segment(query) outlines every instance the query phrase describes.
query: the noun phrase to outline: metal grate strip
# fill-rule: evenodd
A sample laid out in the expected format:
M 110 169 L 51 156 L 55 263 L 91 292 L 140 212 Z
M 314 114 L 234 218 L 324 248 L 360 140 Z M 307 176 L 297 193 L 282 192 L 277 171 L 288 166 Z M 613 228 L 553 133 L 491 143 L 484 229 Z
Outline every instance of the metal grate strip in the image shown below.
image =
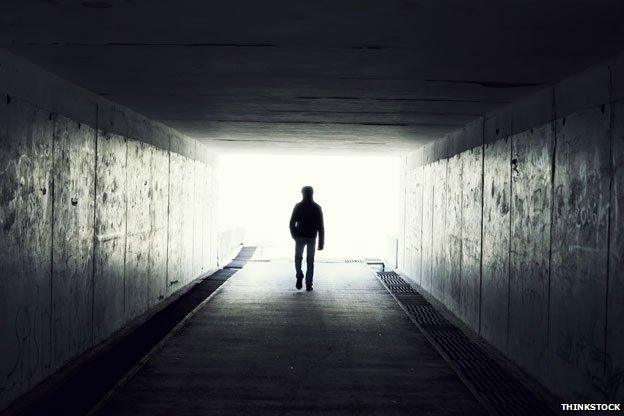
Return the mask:
M 554 415 L 552 411 L 518 380 L 458 328 L 449 321 L 439 312 L 419 293 L 396 272 L 377 272 L 380 280 L 421 330 L 441 353 L 471 390 L 477 399 L 484 404 L 493 415 L 513 415 L 517 416 Z
M 257 247 L 249 246 L 243 246 L 240 250 L 236 256 L 231 262 L 224 266 L 224 269 L 239 269 L 243 268 L 248 261 L 252 258 L 255 251 Z

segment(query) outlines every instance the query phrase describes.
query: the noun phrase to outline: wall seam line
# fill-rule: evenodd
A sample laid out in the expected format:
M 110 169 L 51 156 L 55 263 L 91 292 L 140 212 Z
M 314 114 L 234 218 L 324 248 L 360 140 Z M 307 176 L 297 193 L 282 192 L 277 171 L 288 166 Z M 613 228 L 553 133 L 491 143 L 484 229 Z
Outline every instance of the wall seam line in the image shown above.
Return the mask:
M 550 348 L 550 324 L 551 296 L 552 274 L 553 237 L 554 231 L 555 205 L 556 166 L 557 141 L 556 110 L 556 100 L 555 89 L 552 88 L 551 126 L 552 146 L 551 153 L 552 157 L 551 162 L 551 179 L 550 177 L 551 187 L 550 216 L 549 242 L 548 279 L 547 302 L 547 322 L 546 345 L 547 355 Z
M 436 276 L 439 280 L 441 276 L 445 278 L 446 272 L 446 247 L 444 243 L 448 237 L 446 234 L 448 231 L 446 224 L 448 217 L 448 178 L 448 159 L 441 159 L 439 163 L 444 163 L 444 198 L 443 202 L 444 212 L 444 222 L 442 223 L 443 229 L 441 237 L 440 258 L 440 270 L 436 272 Z M 444 279 L 438 282 L 438 284 L 441 289 L 439 294 L 441 302 L 448 306 L 448 301 Z
M 448 170 L 449 160 L 447 154 L 447 158 L 443 159 L 445 167 L 444 188 L 444 229 L 442 241 L 442 248 L 441 252 L 442 256 L 442 268 L 445 276 L 447 270 L 445 251 L 446 250 L 445 243 L 448 236 L 448 229 L 447 225 L 448 217 Z M 448 305 L 448 299 L 444 299 L 448 296 L 448 289 L 444 286 L 441 294 L 442 300 L 443 298 Z
M 166 247 L 166 262 L 165 285 L 163 297 L 167 295 L 169 284 L 169 254 L 170 216 L 170 205 L 171 183 L 171 136 L 169 136 L 169 150 L 167 151 L 168 161 L 168 184 L 167 191 L 168 189 L 167 202 L 167 224 Z
M 403 181 L 403 234 L 402 238 L 403 242 L 402 246 L 403 250 L 402 260 L 401 262 L 403 267 L 407 266 L 405 261 L 406 257 L 406 245 L 405 241 L 406 229 L 406 221 L 407 213 L 406 215 L 407 207 L 406 209 L 407 197 L 407 184 L 408 176 L 407 178 L 408 166 L 408 158 L 406 157 L 404 158 Z
M 55 209 L 56 199 L 55 188 L 56 166 L 55 160 L 56 158 L 56 117 L 54 117 L 52 124 L 52 142 L 51 155 L 52 163 L 51 172 L 52 170 L 51 180 L 49 185 L 50 189 L 51 207 L 51 234 L 50 257 L 50 327 L 49 331 L 50 341 L 50 353 L 49 357 L 50 361 L 49 365 L 52 366 L 54 346 L 54 332 L 53 328 L 54 324 L 54 254 L 55 243 L 54 241 L 55 229 Z M 49 116 L 53 116 L 51 112 Z
M 603 349 L 604 353 L 603 372 L 606 376 L 608 369 L 608 365 L 607 361 L 608 353 L 608 338 L 609 298 L 609 288 L 611 260 L 611 234 L 612 206 L 614 202 L 614 198 L 613 187 L 615 171 L 614 150 L 615 106 L 613 99 L 613 75 L 611 67 L 609 66 L 609 126 L 609 200 L 607 218 L 607 253 L 606 276 L 605 299 L 605 316 Z
M 463 227 L 464 195 L 464 177 L 463 172 L 464 160 L 462 159 L 460 154 L 458 159 L 460 163 L 460 221 L 459 252 L 459 290 L 458 309 L 459 315 L 463 315 L 462 310 L 462 290 L 463 258 Z
M 94 183 L 93 187 L 94 191 L 93 198 L 93 242 L 92 265 L 91 288 L 91 345 L 95 344 L 95 284 L 96 266 L 97 238 L 97 182 L 98 174 L 97 170 L 98 162 L 99 119 L 99 105 L 96 103 L 96 113 L 94 137 Z
M 438 186 L 435 174 L 437 170 L 437 166 L 433 166 L 434 163 L 430 164 L 429 175 L 431 179 L 432 183 L 431 196 L 431 206 L 432 210 L 431 219 L 431 235 L 430 258 L 430 292 L 433 296 L 436 290 L 435 271 L 436 254 L 435 247 L 435 232 L 434 234 L 436 220 L 435 209 L 436 203 L 435 199 L 436 193 L 436 186 L 440 191 L 442 190 L 440 186 Z
M 479 278 L 479 294 L 478 317 L 478 334 L 481 334 L 482 301 L 483 260 L 483 247 L 484 225 L 484 174 L 485 142 L 485 117 L 482 120 L 482 133 L 481 154 L 481 213 L 480 236 L 480 255 Z
M 149 242 L 147 246 L 147 268 L 148 276 L 153 276 L 152 263 L 153 258 L 152 247 L 153 247 L 152 242 L 154 238 L 153 223 L 153 205 L 154 193 L 152 190 L 152 198 L 149 197 L 149 190 L 148 193 L 148 199 L 149 237 Z M 149 166 L 148 170 L 149 174 L 149 188 L 154 189 L 154 175 L 153 168 L 155 147 L 149 147 Z M 150 288 L 151 280 L 152 279 L 148 278 L 145 286 L 145 300 L 146 298 L 145 306 L 146 310 L 150 308 L 152 300 L 151 299 L 151 292 Z
M 129 139 L 126 137 L 124 137 L 125 151 L 125 167 L 124 171 L 125 175 L 124 191 L 125 212 L 124 219 L 125 224 L 124 241 L 124 247 L 123 280 L 123 300 L 124 320 L 125 322 L 127 310 L 126 305 L 126 292 L 127 284 L 126 286 L 127 262 L 127 256 L 128 234 L 128 189 L 128 143 Z
M 420 168 L 421 187 L 420 191 L 421 196 L 420 201 L 421 210 L 420 215 L 420 257 L 420 263 L 419 270 L 420 282 L 421 288 L 423 285 L 423 272 L 422 268 L 423 262 L 423 229 L 424 221 L 423 217 L 424 209 L 424 167 L 420 165 L 419 170 Z
M 510 319 L 511 289 L 511 281 L 512 275 L 511 268 L 512 246 L 512 234 L 513 212 L 513 173 L 514 168 L 513 163 L 513 142 L 514 144 L 513 135 L 514 131 L 513 124 L 513 112 L 512 112 L 510 124 L 509 145 L 509 222 L 509 234 L 507 268 L 507 313 L 505 349 L 508 351 L 509 347 Z
M 193 212 L 194 210 L 193 219 L 193 244 L 192 267 L 192 274 L 190 278 L 193 279 L 201 274 L 201 270 L 199 274 L 198 274 L 196 269 L 197 265 L 195 262 L 197 260 L 195 257 L 196 254 L 197 236 L 199 234 L 197 228 L 197 214 L 198 185 L 197 181 L 198 171 L 198 165 L 199 161 L 197 158 L 193 163 Z M 198 153 L 197 148 L 198 144 L 196 140 L 195 145 L 195 156 L 198 157 Z
M 447 258 L 447 254 L 446 250 L 450 248 L 449 239 L 449 222 L 450 220 L 448 216 L 450 198 L 449 187 L 449 165 L 450 159 L 448 156 L 448 150 L 447 148 L 445 158 L 439 161 L 444 164 L 444 194 L 443 204 L 444 210 L 444 228 L 441 237 L 441 248 L 440 253 L 441 265 L 441 269 L 438 275 L 441 279 L 441 290 L 440 295 L 445 305 L 448 305 L 449 310 L 452 310 L 452 302 L 453 300 L 450 292 L 449 277 L 450 274 L 448 269 Z M 454 311 L 452 312 L 456 314 L 458 314 Z

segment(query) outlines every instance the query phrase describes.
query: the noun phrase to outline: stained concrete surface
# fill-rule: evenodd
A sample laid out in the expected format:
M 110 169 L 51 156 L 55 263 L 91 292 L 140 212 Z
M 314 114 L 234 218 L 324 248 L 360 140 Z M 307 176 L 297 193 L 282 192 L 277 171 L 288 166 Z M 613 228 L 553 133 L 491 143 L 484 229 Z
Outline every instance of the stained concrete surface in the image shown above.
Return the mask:
M 150 212 L 150 224 L 149 247 L 148 251 L 150 280 L 148 286 L 148 307 L 154 305 L 165 297 L 167 290 L 167 252 L 168 246 L 167 237 L 169 184 L 169 153 L 159 148 L 152 148 L 150 171 L 151 186 L 150 191 L 151 204 L 149 208 Z M 210 234 L 210 229 L 204 231 Z
M 213 215 L 217 193 L 213 184 L 216 175 L 213 172 L 211 165 L 204 165 L 200 177 L 201 177 L 200 188 L 203 192 L 201 199 L 202 204 L 200 209 L 201 235 L 200 241 L 201 245 L 200 257 L 201 267 L 201 272 L 204 273 L 208 271 L 212 265 L 216 264 L 216 258 L 213 246 L 213 236 L 210 232 L 213 226 Z
M 243 0 L 206 2 L 186 0 L 172 8 L 167 2 L 61 1 L 12 0 L 0 3 L 0 45 L 58 74 L 196 138 L 208 139 L 219 145 L 246 148 L 251 144 L 269 147 L 317 147 L 394 151 L 410 148 L 429 142 L 500 106 L 619 52 L 624 36 L 620 23 L 623 2 L 580 0 L 569 6 L 557 0 L 545 0 L 537 2 L 484 0 L 470 3 L 454 0 L 422 2 L 397 0 L 296 3 L 280 0 L 262 4 Z
M 183 162 L 183 175 L 181 183 L 174 183 L 173 186 L 178 186 L 182 188 L 182 199 L 178 202 L 182 208 L 181 226 L 180 230 L 182 233 L 182 268 L 181 270 L 182 276 L 181 284 L 184 285 L 196 277 L 194 273 L 193 250 L 195 242 L 195 229 L 194 225 L 195 215 L 195 196 L 194 192 L 195 182 L 195 167 L 193 161 L 187 158 Z
M 458 414 L 486 414 L 458 378 L 412 323 L 366 265 L 355 263 L 317 263 L 314 292 L 295 290 L 291 261 L 250 262 L 236 275 L 175 334 L 170 338 L 100 411 L 97 415 L 296 414 Z
M 136 316 L 147 308 L 148 287 L 150 278 L 149 252 L 150 242 L 149 238 L 151 229 L 150 219 L 151 191 L 151 146 L 145 143 L 133 141 L 127 143 L 127 204 L 126 213 L 127 225 L 125 253 L 125 263 L 124 294 L 131 300 L 124 305 L 126 318 Z
M 482 217 L 481 213 L 483 196 L 482 194 L 483 178 L 480 172 L 483 161 L 483 149 L 478 146 L 463 154 L 462 175 L 462 204 L 461 211 L 462 220 L 461 224 L 462 228 L 461 260 L 460 305 L 460 316 L 473 327 L 479 324 L 479 304 L 481 252 L 481 239 Z M 475 133 L 477 137 L 482 136 L 482 125 Z
M 422 196 L 422 242 L 423 248 L 422 253 L 421 276 L 421 284 L 427 291 L 431 292 L 433 285 L 432 278 L 433 258 L 433 242 L 434 236 L 433 231 L 434 213 L 434 209 L 433 205 L 434 201 L 433 195 L 434 189 L 432 169 L 427 169 L 423 166 L 423 181 L 424 183 Z
M 624 227 L 612 225 L 610 230 L 609 287 L 607 303 L 607 335 L 605 353 L 607 359 L 605 368 L 609 380 L 615 380 L 620 372 L 623 365 L 619 364 L 624 362 L 624 324 L 624 301 L 624 254 Z M 620 101 L 614 104 L 614 128 L 612 132 L 614 177 L 613 178 L 611 210 L 611 224 L 624 224 L 624 102 Z M 610 383 L 605 386 L 607 391 L 619 388 L 619 383 Z
M 181 138 L 180 143 L 192 144 L 189 157 L 128 137 L 97 128 L 93 125 L 44 109 L 50 101 L 35 103 L 4 93 L 0 95 L 0 289 L 0 403 L 2 409 L 64 365 L 111 336 L 117 330 L 148 311 L 193 280 L 216 266 L 216 230 L 213 221 L 216 195 L 211 154 L 189 138 Z M 183 242 L 168 241 L 170 154 L 180 157 L 180 170 L 187 172 L 186 199 L 180 202 L 183 215 L 191 219 L 184 224 L 190 237 Z M 188 262 L 176 286 L 167 286 L 168 249 L 174 254 L 178 248 L 192 254 L 195 247 L 204 249 L 202 241 L 207 241 L 201 268 Z M 56 94 L 61 107 L 78 99 L 68 84 L 48 84 L 49 78 L 32 77 L 33 89 L 48 87 Z M 123 131 L 156 130 L 149 121 L 143 120 L 141 127 L 126 125 Z M 133 117 L 118 109 L 116 124 L 132 123 Z M 204 226 L 194 226 L 195 215 L 207 220 Z M 1 69 L 13 73 L 3 61 Z M 77 101 L 88 108 L 94 103 Z
M 205 180 L 203 176 L 203 164 L 199 161 L 194 161 L 193 180 L 193 261 L 192 276 L 200 276 L 202 272 L 202 265 L 203 235 L 201 231 L 203 227 L 202 222 L 208 217 L 205 213 L 203 206 L 206 200 L 204 190 L 207 189 L 204 183 Z
M 441 160 L 432 164 L 433 194 L 433 224 L 432 261 L 433 265 L 431 275 L 432 287 L 433 293 L 440 297 L 444 296 L 445 262 L 444 251 L 446 243 L 445 241 L 447 208 L 446 205 L 446 192 L 447 164 L 446 160 Z
M 56 120 L 53 146 L 54 150 L 54 209 L 52 283 L 53 300 L 52 305 L 52 354 L 54 362 L 63 363 L 92 345 L 93 273 L 94 236 L 95 148 L 96 136 L 95 129 L 59 115 Z
M 462 302 L 469 300 L 481 306 L 477 323 L 459 313 L 458 317 L 517 364 L 565 400 L 622 400 L 624 393 L 621 322 L 622 274 L 621 248 L 622 244 L 622 106 L 621 101 L 611 101 L 621 93 L 622 58 L 595 67 L 484 117 L 483 145 L 472 142 L 475 147 L 457 146 L 456 132 L 408 156 L 404 176 L 407 181 L 414 180 L 411 170 L 421 169 L 433 176 L 434 186 L 449 192 L 457 187 L 452 176 L 439 173 L 439 165 L 453 163 L 459 153 L 465 162 L 472 152 L 483 152 L 483 164 L 464 169 L 463 178 L 483 176 L 483 185 L 481 254 L 480 291 L 467 290 L 471 281 L 462 273 Z M 436 191 L 423 193 L 423 207 L 433 206 L 433 220 L 423 211 L 423 224 L 433 221 L 432 259 L 443 255 L 452 238 L 441 238 L 443 227 L 434 225 L 453 226 L 457 214 L 448 212 L 453 206 L 436 205 Z M 431 286 L 422 276 L 423 285 L 432 295 L 452 308 L 450 287 L 442 285 L 434 263 Z M 404 223 L 408 228 L 419 221 L 416 210 L 406 206 Z M 473 222 L 462 221 L 462 235 L 474 236 L 476 231 Z M 479 212 L 462 205 L 464 218 Z M 463 251 L 469 247 L 462 245 L 462 272 L 465 267 Z M 405 189 L 414 186 L 406 182 Z M 466 185 L 460 189 L 466 195 Z
M 100 133 L 97 138 L 97 156 L 95 219 L 95 247 L 96 257 L 93 277 L 94 291 L 98 296 L 94 297 L 93 320 L 93 336 L 94 340 L 100 341 L 117 329 L 119 329 L 125 320 L 125 257 L 127 222 L 127 177 L 126 173 L 127 157 L 127 148 L 126 139 L 122 136 L 112 134 Z
M 505 349 L 507 341 L 508 275 L 509 258 L 510 194 L 510 139 L 506 137 L 484 147 L 484 175 L 482 265 L 481 324 L 481 334 L 498 348 Z
M 511 251 L 509 277 L 509 337 L 508 342 L 510 354 L 522 366 L 536 373 L 543 372 L 546 363 L 548 331 L 548 304 L 552 187 L 551 183 L 553 160 L 553 123 L 548 123 L 543 126 L 514 135 L 512 145 Z
M 167 245 L 168 249 L 167 256 L 167 292 L 173 291 L 175 287 L 179 287 L 184 278 L 183 271 L 183 248 L 182 222 L 184 203 L 184 198 L 182 182 L 184 179 L 184 156 L 177 154 L 170 154 L 169 161 L 168 219 L 167 226 Z
M 605 358 L 604 352 L 607 286 L 608 228 L 610 192 L 610 106 L 601 106 L 557 120 L 553 205 L 550 318 L 550 349 L 549 366 L 561 369 L 553 374 L 555 384 L 567 385 L 569 389 L 580 392 L 600 388 L 606 383 L 604 370 Z
M 463 194 L 462 179 L 462 166 L 463 160 L 460 154 L 448 159 L 447 165 L 446 188 L 446 231 L 444 252 L 445 262 L 445 271 L 442 282 L 444 297 L 444 302 L 454 313 L 459 314 L 459 310 L 461 291 L 461 281 L 462 209 Z
M 423 168 L 407 172 L 410 177 L 406 180 L 405 199 L 405 206 L 410 212 L 405 217 L 406 222 L 405 227 L 407 231 L 405 237 L 405 259 L 406 257 L 405 269 L 415 279 L 420 282 L 422 278 L 422 251 L 423 247 L 422 238 L 422 217 L 421 212 L 423 208 L 422 203 L 423 200 L 422 195 L 424 184 L 422 180 L 422 176 Z
M 51 190 L 53 120 L 47 112 L 34 108 L 26 103 L 0 94 L 0 164 L 2 171 L 0 178 L 0 292 L 0 372 L 0 394 L 5 390 L 24 390 L 33 386 L 33 380 L 49 374 L 51 362 L 50 300 L 51 283 L 52 207 L 53 196 Z

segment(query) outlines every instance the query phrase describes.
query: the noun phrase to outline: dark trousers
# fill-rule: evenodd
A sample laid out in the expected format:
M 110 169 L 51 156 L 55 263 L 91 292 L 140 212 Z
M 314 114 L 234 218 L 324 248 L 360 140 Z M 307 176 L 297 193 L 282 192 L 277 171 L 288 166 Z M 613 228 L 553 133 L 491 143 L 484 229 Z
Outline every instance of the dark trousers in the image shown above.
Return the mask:
M 296 237 L 295 240 L 295 265 L 297 277 L 303 277 L 302 264 L 304 247 L 306 250 L 306 272 L 305 276 L 306 280 L 306 286 L 310 286 L 313 284 L 314 264 L 314 260 L 316 245 L 316 238 Z

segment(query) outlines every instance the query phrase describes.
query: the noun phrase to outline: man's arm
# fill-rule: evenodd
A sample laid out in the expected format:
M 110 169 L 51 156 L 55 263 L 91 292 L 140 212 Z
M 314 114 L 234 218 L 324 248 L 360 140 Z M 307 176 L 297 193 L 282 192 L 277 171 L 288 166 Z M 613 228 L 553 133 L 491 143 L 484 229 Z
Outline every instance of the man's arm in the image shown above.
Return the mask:
M 319 205 L 319 216 L 318 237 L 319 235 L 318 249 L 319 251 L 323 250 L 324 246 L 325 233 L 324 232 L 324 223 L 322 210 Z
M 294 206 L 289 223 L 289 225 L 291 236 L 293 239 L 295 238 L 294 233 L 295 229 L 296 217 L 297 205 Z

